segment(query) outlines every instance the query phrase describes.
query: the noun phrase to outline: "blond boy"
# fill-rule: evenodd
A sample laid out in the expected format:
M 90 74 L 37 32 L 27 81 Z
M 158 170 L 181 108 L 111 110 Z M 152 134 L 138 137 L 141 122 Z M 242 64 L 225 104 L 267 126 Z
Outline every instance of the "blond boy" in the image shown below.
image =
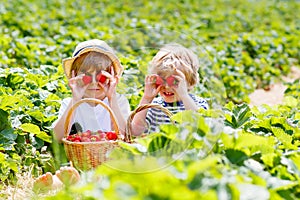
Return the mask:
M 206 100 L 188 92 L 199 82 L 199 74 L 198 76 L 199 62 L 197 56 L 190 50 L 179 44 L 173 43 L 165 45 L 161 48 L 151 61 L 149 69 L 149 75 L 146 75 L 144 93 L 140 101 L 140 105 L 152 103 L 158 104 L 170 110 L 173 114 L 185 110 L 192 110 L 196 111 L 201 107 L 207 110 L 208 106 Z M 145 132 L 153 132 L 157 131 L 160 124 L 166 123 L 170 123 L 170 118 L 159 109 L 150 108 L 150 109 L 141 111 L 137 113 L 132 121 L 132 126 L 133 134 L 137 136 Z

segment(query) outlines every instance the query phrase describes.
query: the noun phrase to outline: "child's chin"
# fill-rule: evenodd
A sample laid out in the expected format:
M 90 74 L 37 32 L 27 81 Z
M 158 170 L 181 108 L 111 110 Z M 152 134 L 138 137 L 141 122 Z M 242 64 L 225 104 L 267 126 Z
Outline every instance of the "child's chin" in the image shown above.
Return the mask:
M 167 103 L 172 103 L 176 102 L 176 99 L 174 98 L 169 98 L 163 97 L 164 101 Z

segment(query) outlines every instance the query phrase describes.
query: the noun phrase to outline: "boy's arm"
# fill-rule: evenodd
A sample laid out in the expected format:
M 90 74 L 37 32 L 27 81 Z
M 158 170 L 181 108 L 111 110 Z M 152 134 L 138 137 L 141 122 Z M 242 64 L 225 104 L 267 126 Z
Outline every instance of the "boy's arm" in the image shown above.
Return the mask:
M 154 80 L 156 80 L 156 76 L 158 75 L 147 75 L 145 78 L 145 83 L 144 94 L 139 104 L 139 105 L 150 104 L 157 95 L 161 86 L 157 87 L 156 86 Z M 132 133 L 137 136 L 142 134 L 147 128 L 146 118 L 147 110 L 143 110 L 137 113 L 136 113 L 133 119 L 131 124 L 132 128 Z
M 147 110 L 144 110 L 137 112 L 134 117 L 131 124 L 132 128 L 132 134 L 136 136 L 138 136 L 142 134 L 147 128 L 146 118 Z M 148 104 L 152 102 L 153 98 L 148 98 L 144 96 L 143 96 L 139 104 L 140 105 Z
M 126 120 L 119 106 L 118 100 L 116 96 L 116 95 L 115 93 L 109 101 L 110 107 L 113 112 L 114 113 L 119 126 L 119 129 L 121 134 L 125 134 Z
M 187 94 L 187 95 L 182 96 L 181 99 L 184 105 L 186 110 L 192 110 L 197 111 L 199 109 L 197 105 L 190 95 Z
M 64 137 L 65 125 L 67 115 L 73 104 L 74 105 L 77 101 L 73 99 L 72 99 L 67 106 L 63 113 L 58 119 L 53 128 L 54 134 L 56 138 L 60 143 L 63 137 Z

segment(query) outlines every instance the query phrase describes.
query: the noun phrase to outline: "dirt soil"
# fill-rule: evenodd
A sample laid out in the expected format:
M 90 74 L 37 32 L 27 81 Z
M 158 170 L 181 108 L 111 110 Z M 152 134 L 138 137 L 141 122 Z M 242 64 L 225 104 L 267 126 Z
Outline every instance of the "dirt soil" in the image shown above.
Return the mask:
M 284 82 L 292 82 L 297 79 L 300 78 L 300 68 L 294 67 L 291 68 L 291 73 L 287 76 L 286 77 L 282 77 L 283 82 L 274 84 L 270 86 L 270 90 L 267 91 L 263 89 L 258 89 L 249 95 L 250 101 L 250 106 L 259 106 L 263 104 L 266 104 L 271 106 L 281 104 L 283 101 L 284 96 L 284 92 L 287 88 L 284 84 Z

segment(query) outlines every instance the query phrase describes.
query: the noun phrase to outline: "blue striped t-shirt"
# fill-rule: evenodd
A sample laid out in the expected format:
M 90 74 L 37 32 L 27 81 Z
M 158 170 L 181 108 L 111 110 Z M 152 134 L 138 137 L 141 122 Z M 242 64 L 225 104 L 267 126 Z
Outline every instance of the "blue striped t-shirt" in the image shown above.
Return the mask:
M 148 130 L 146 130 L 146 133 L 149 133 L 158 131 L 158 129 L 159 125 L 171 123 L 170 119 L 169 118 L 162 110 L 154 108 L 149 108 L 147 112 L 146 118 L 146 122 L 148 127 Z M 165 108 L 167 108 L 171 113 L 175 114 L 181 111 L 184 111 L 185 109 L 183 102 L 181 101 L 170 103 L 165 102 L 161 96 L 155 98 L 152 102 L 154 104 L 158 104 Z M 192 94 L 189 94 L 196 104 L 198 108 L 201 108 L 208 109 L 208 104 L 206 100 L 202 98 Z

